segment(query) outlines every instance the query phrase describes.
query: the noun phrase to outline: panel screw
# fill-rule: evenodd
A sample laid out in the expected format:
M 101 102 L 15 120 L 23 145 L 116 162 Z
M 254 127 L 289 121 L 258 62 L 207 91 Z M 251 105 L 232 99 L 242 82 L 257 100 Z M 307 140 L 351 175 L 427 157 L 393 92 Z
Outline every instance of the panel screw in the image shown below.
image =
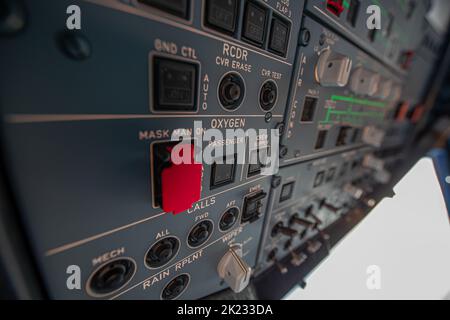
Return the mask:
M 285 146 L 280 146 L 279 153 L 280 158 L 284 158 L 287 154 L 288 152 L 288 148 Z
M 88 40 L 85 36 L 78 32 L 64 32 L 58 37 L 58 41 L 61 49 L 69 58 L 79 61 L 84 60 L 90 57 L 92 51 L 91 46 Z
M 325 34 L 321 34 L 319 41 L 319 45 L 322 46 L 324 45 L 326 40 L 326 36 Z
M 278 122 L 275 128 L 276 129 L 279 131 L 280 136 L 284 134 L 285 128 L 285 124 L 282 122 L 279 123 Z
M 305 28 L 300 31 L 300 43 L 301 45 L 306 47 L 309 44 L 311 37 L 310 31 L 307 29 Z
M 273 176 L 272 178 L 271 185 L 273 189 L 274 187 L 274 189 L 280 186 L 281 184 L 282 179 L 281 177 L 276 175 L 277 176 Z
M 20 31 L 25 27 L 26 21 L 26 11 L 24 6 L 23 1 L 15 0 L 2 0 L 0 3 L 0 35 L 12 35 Z
M 272 119 L 272 114 L 273 113 L 269 112 L 265 114 L 265 119 L 266 123 L 269 123 Z
M 376 200 L 374 199 L 368 199 L 366 202 L 367 206 L 372 208 L 373 207 L 376 205 Z

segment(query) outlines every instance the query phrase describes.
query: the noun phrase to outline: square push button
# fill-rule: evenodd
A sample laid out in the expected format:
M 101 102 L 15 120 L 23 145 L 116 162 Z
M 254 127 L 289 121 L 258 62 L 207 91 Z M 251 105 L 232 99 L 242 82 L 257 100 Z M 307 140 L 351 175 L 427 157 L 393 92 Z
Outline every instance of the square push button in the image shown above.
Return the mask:
M 265 8 L 255 3 L 251 2 L 247 2 L 245 10 L 245 13 L 243 29 L 243 37 L 248 40 L 258 45 L 262 46 L 265 40 L 266 28 L 268 12 Z
M 211 177 L 211 188 L 214 188 L 223 186 L 230 183 L 234 182 L 235 170 L 235 163 L 230 164 L 226 163 L 224 158 L 224 162 L 220 164 L 215 162 L 212 166 Z
M 263 148 L 265 149 L 261 149 L 253 150 L 250 154 L 250 162 L 248 166 L 248 172 L 247 177 L 249 177 L 257 175 L 261 173 L 261 169 L 264 168 L 268 158 L 269 150 L 268 148 Z
M 155 111 L 196 111 L 197 76 L 197 64 L 182 61 L 159 57 L 155 57 L 153 64 L 154 68 L 153 81 L 153 106 Z
M 154 7 L 158 9 L 169 13 L 184 19 L 188 19 L 189 17 L 188 11 L 189 5 L 188 0 L 137 0 L 140 2 L 147 5 Z
M 330 168 L 326 175 L 326 182 L 331 182 L 334 178 L 336 173 L 336 169 L 337 168 L 333 167 L 331 168 Z
M 280 196 L 280 198 L 279 203 L 289 200 L 292 196 L 294 188 L 294 182 L 289 182 L 291 183 L 284 184 L 281 191 Z
M 236 24 L 238 13 L 238 0 L 209 0 L 205 2 L 206 6 L 206 10 L 205 21 L 207 25 L 211 27 L 227 33 L 234 33 L 236 28 Z
M 314 188 L 318 187 L 323 184 L 325 176 L 325 172 L 323 171 L 321 171 L 317 173 L 314 181 Z
M 279 55 L 284 56 L 286 55 L 289 40 L 290 30 L 290 24 L 287 22 L 276 16 L 274 16 L 272 20 L 272 24 L 270 34 L 269 46 L 269 50 L 270 50 Z
M 258 193 L 252 196 L 246 197 L 244 202 L 243 211 L 241 218 L 241 223 L 252 222 L 257 220 L 260 216 L 263 205 L 262 200 L 268 195 L 263 191 L 259 191 Z

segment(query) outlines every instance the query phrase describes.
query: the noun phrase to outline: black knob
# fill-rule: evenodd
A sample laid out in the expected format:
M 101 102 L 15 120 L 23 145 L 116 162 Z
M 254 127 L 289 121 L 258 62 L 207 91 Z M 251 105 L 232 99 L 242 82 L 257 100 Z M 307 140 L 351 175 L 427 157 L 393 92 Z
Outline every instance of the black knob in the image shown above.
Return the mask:
M 160 267 L 164 265 L 168 262 L 177 254 L 179 246 L 179 242 L 177 238 L 173 237 L 169 237 L 161 240 L 156 243 L 151 247 L 146 255 L 145 260 L 147 264 L 150 268 L 156 268 Z
M 225 99 L 231 104 L 235 102 L 239 99 L 241 92 L 241 91 L 240 87 L 236 84 L 232 82 L 228 82 L 227 84 L 223 86 L 223 91 L 222 91 Z
M 238 218 L 239 214 L 239 210 L 235 207 L 228 209 L 222 216 L 220 220 L 219 225 L 221 231 L 226 231 L 232 228 L 233 226 L 236 222 Z
M 276 84 L 271 80 L 269 80 L 265 82 L 261 88 L 260 93 L 260 105 L 263 110 L 267 111 L 271 110 L 274 106 L 277 100 L 277 89 Z
M 238 108 L 241 104 L 245 94 L 245 89 L 244 82 L 240 75 L 236 73 L 229 73 L 222 79 L 219 85 L 219 99 L 223 107 L 229 110 L 234 110 Z
M 101 297 L 105 296 L 112 293 L 126 285 L 131 278 L 134 274 L 135 270 L 135 264 L 130 259 L 126 258 L 116 260 L 112 261 L 106 264 L 99 269 L 93 274 L 88 283 L 88 287 L 91 293 L 96 296 Z
M 162 291 L 161 298 L 164 300 L 172 300 L 176 298 L 182 294 L 186 288 L 189 282 L 189 276 L 185 274 L 183 274 L 170 281 Z

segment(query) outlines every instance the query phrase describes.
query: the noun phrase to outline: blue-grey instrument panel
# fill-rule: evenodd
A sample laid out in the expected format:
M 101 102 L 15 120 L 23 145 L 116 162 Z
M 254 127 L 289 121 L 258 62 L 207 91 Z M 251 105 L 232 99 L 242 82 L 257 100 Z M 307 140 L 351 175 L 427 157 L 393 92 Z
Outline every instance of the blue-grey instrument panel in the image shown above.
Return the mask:
M 422 26 L 428 3 L 416 0 L 413 10 L 402 1 L 381 1 L 381 15 L 392 20 L 375 34 L 365 27 L 365 8 L 374 1 L 331 1 L 247 0 L 208 1 L 110 0 L 25 0 L 26 26 L 16 34 L 0 37 L 0 100 L 2 116 L 2 144 L 6 171 L 23 225 L 48 296 L 59 299 L 200 299 L 233 286 L 220 275 L 220 266 L 229 249 L 239 247 L 240 257 L 254 278 L 270 269 L 287 269 L 278 262 L 291 254 L 293 264 L 300 264 L 325 243 L 309 243 L 310 238 L 319 234 L 326 236 L 326 229 L 364 201 L 371 188 L 389 179 L 389 161 L 397 161 L 402 147 L 420 119 L 420 107 L 436 56 L 425 48 L 422 40 L 428 32 Z M 160 199 L 160 152 L 169 146 L 172 133 L 194 136 L 197 130 L 216 129 L 224 134 L 229 129 L 277 130 L 281 135 L 279 154 L 280 170 L 273 176 L 262 175 L 261 168 L 245 163 L 225 167 L 203 165 L 200 200 L 179 215 L 163 211 Z M 66 30 L 67 8 L 76 4 L 82 12 L 82 30 Z M 67 286 L 67 268 L 72 265 L 80 266 L 82 290 L 69 290 Z M 245 140 L 233 142 L 250 152 L 260 152 Z M 419 74 L 428 76 L 414 87 L 410 78 Z M 308 252 L 298 253 L 294 249 L 308 242 Z M 234 158 L 234 152 L 227 152 L 223 158 Z M 211 141 L 202 141 L 203 148 L 211 145 Z M 214 142 L 224 146 L 227 140 Z M 268 139 L 262 133 L 258 140 Z

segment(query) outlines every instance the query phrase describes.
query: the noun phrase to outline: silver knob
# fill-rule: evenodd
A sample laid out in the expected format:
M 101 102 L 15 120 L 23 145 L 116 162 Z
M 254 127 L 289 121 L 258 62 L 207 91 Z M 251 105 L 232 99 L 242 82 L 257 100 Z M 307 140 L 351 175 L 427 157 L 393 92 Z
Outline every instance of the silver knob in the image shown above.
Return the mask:
M 381 78 L 379 74 L 373 72 L 362 67 L 357 67 L 354 71 L 351 77 L 350 82 L 350 87 L 353 93 L 360 95 L 371 96 L 375 95 L 378 90 L 379 83 Z
M 326 87 L 345 87 L 349 80 L 352 64 L 352 60 L 347 56 L 334 52 L 329 49 L 327 49 L 320 54 L 315 70 L 315 74 L 316 80 L 321 86 Z
M 362 141 L 372 146 L 377 147 L 377 148 L 381 146 L 384 140 L 385 136 L 385 131 L 382 130 L 374 126 L 367 126 L 366 128 L 365 126 L 362 136 Z
M 217 270 L 220 278 L 224 280 L 234 292 L 238 293 L 246 288 L 250 280 L 251 272 L 251 268 L 242 258 L 242 248 L 239 244 L 234 244 L 229 249 L 221 259 L 218 265 Z

